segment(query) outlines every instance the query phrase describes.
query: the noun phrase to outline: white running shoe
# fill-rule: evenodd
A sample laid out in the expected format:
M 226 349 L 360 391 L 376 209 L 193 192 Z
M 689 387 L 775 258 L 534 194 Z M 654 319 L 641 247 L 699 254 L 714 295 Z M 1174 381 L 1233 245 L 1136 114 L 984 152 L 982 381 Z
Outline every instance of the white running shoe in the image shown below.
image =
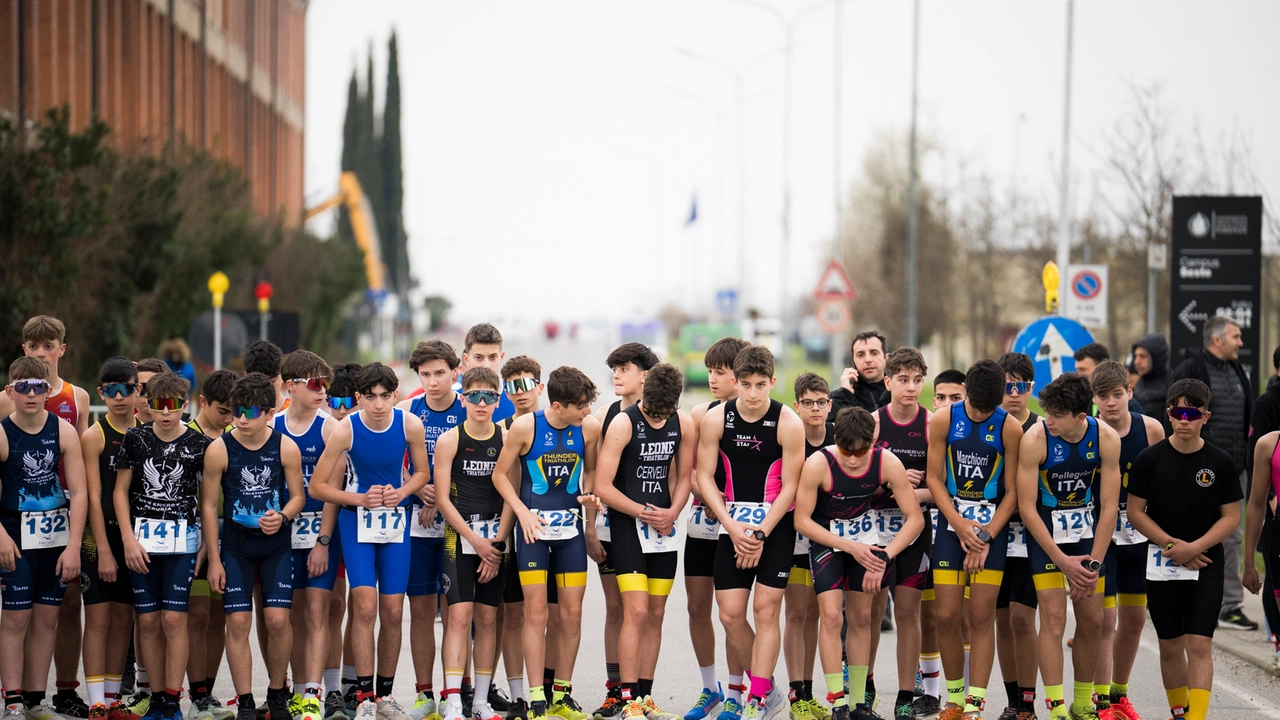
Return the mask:
M 771 720 L 779 716 L 780 713 L 789 713 L 789 703 L 785 695 L 781 693 L 775 684 L 766 696 L 763 709 L 766 720 Z
M 472 714 L 471 716 L 473 720 L 504 720 L 504 717 L 493 708 L 490 703 L 486 702 L 478 702 L 473 705 Z
M 437 713 L 437 704 L 434 697 L 429 697 L 421 691 L 417 696 L 413 705 L 407 712 L 411 720 L 422 720 Z
M 47 699 L 35 706 L 25 709 L 25 716 L 26 720 L 64 720 L 63 716 L 57 713 L 51 705 L 49 700 Z
M 357 706 L 354 720 L 377 720 L 378 716 L 377 706 L 372 698 L 367 698 L 360 701 Z
M 376 707 L 376 716 L 377 720 L 412 720 L 399 703 L 392 696 L 387 696 L 378 699 Z
M 456 694 L 449 695 L 442 708 L 441 715 L 444 720 L 466 720 L 467 716 L 464 712 L 460 695 Z

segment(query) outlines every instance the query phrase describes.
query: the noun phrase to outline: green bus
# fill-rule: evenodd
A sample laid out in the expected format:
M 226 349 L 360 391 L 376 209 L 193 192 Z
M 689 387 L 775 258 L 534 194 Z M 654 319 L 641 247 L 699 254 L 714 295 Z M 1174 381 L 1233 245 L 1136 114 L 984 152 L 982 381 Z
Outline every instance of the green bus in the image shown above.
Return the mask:
M 681 329 L 680 338 L 681 365 L 686 387 L 706 387 L 708 373 L 704 361 L 706 350 L 713 344 L 724 337 L 741 337 L 740 325 L 731 321 L 726 323 L 688 323 Z

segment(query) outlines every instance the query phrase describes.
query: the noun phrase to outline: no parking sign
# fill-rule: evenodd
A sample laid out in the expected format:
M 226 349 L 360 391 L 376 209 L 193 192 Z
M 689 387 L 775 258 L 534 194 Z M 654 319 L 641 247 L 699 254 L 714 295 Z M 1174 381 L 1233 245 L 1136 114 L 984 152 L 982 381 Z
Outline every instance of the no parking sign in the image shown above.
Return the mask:
M 1064 315 L 1088 327 L 1105 328 L 1107 325 L 1108 265 L 1067 265 L 1067 290 Z

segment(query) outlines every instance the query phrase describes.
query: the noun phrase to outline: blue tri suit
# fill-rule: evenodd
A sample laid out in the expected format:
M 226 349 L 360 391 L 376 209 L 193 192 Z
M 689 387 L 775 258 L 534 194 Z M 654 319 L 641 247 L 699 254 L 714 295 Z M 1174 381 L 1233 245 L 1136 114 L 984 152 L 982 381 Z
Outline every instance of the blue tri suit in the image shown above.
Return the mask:
M 402 542 L 388 543 L 360 543 L 358 537 L 358 510 L 345 506 L 339 512 L 339 532 L 342 554 L 350 587 L 376 587 L 380 595 L 404 594 L 408 585 L 411 553 L 407 530 Z M 404 482 L 403 469 L 404 458 L 408 447 L 403 410 L 395 407 L 389 428 L 382 431 L 371 431 L 363 421 L 362 410 L 348 416 L 352 431 L 351 447 L 348 451 L 350 474 L 346 492 L 364 493 L 373 485 L 402 486 Z
M 1005 464 L 1003 430 L 1007 414 L 1004 409 L 998 407 L 990 417 L 980 422 L 974 422 L 967 413 L 967 401 L 961 401 L 950 406 L 951 422 L 946 439 L 946 482 L 948 491 L 962 515 L 981 524 L 988 524 L 1004 494 L 1004 474 Z M 939 513 L 937 530 L 934 542 L 933 575 L 935 585 L 965 585 L 966 578 L 975 584 L 1000 585 L 1006 563 L 1008 525 L 993 535 L 982 570 L 969 578 L 963 568 L 965 553 L 963 546 L 948 523 L 945 514 Z

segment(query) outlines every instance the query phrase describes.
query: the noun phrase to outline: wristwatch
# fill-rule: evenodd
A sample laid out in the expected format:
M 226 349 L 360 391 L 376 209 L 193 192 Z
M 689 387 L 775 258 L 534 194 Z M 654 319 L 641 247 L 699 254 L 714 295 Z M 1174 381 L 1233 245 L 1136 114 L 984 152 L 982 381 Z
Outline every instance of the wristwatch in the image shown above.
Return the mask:
M 763 542 L 766 538 L 765 534 L 762 530 L 749 528 L 744 531 L 744 534 L 755 539 Z
M 1083 563 L 1086 568 L 1091 571 L 1097 573 L 1101 573 L 1104 568 L 1104 564 L 1098 560 L 1090 558 L 1088 561 Z
M 887 563 L 890 561 L 890 557 L 886 551 L 881 549 L 871 549 L 871 554 L 882 561 Z
M 506 553 L 506 542 L 502 540 L 498 540 L 493 543 L 493 546 L 501 553 Z
M 992 535 L 986 530 L 980 527 L 976 532 L 977 538 L 982 542 L 986 544 L 991 544 L 993 540 Z
M 331 544 L 331 535 L 319 535 L 317 538 L 317 544 L 327 547 Z

